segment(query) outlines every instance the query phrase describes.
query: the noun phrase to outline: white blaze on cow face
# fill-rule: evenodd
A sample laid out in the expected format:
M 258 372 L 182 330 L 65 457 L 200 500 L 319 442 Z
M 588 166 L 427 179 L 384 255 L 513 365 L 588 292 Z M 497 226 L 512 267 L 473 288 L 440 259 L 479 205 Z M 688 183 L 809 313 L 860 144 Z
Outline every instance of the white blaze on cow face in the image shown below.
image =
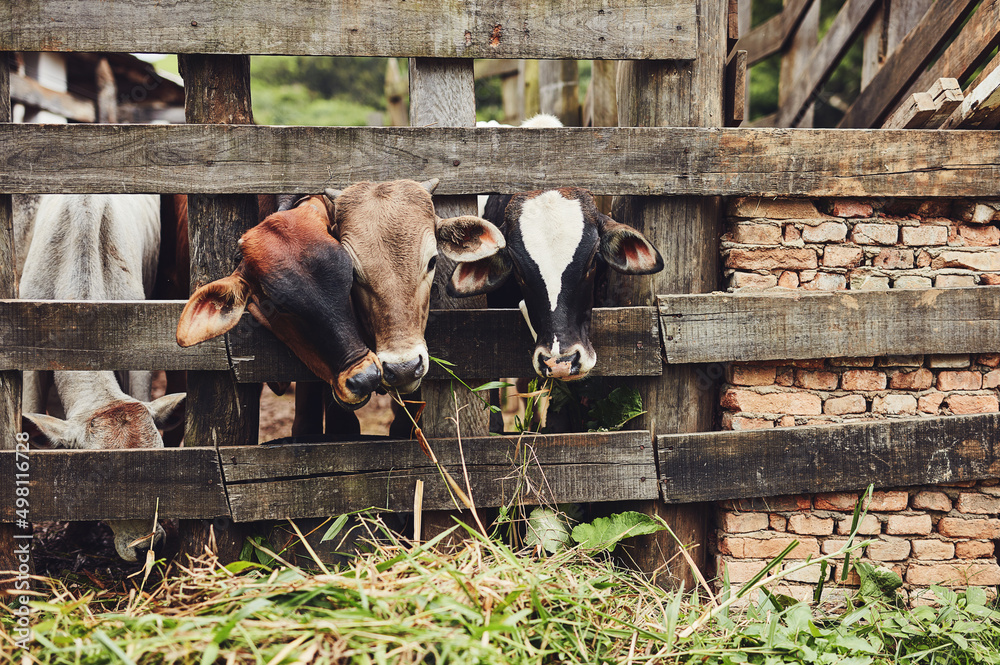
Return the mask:
M 551 312 L 556 310 L 564 273 L 573 260 L 584 234 L 584 220 L 580 200 L 564 198 L 559 191 L 548 191 L 524 203 L 519 222 L 525 250 L 537 266 L 546 291 Z

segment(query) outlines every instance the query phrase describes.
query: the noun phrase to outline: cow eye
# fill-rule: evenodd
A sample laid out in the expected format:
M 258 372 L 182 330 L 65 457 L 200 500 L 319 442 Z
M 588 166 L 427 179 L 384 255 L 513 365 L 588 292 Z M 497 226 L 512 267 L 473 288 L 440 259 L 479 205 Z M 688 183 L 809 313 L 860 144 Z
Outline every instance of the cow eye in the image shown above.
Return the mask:
M 429 261 L 427 265 L 427 272 L 430 272 L 434 270 L 436 265 L 437 260 L 437 256 L 432 256 Z

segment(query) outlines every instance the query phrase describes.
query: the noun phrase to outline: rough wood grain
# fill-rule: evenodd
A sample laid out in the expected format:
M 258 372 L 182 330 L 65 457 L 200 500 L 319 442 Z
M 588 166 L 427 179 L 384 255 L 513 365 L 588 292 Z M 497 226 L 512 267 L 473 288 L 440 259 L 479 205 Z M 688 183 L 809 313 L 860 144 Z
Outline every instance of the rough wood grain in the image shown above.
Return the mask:
M 994 69 L 980 81 L 971 86 L 968 94 L 941 127 L 943 129 L 961 128 L 966 129 L 994 129 L 993 120 L 1000 110 L 1000 69 Z
M 802 427 L 665 436 L 657 437 L 657 451 L 664 500 L 670 502 L 711 501 L 735 498 L 766 497 L 791 494 L 859 490 L 873 484 L 877 488 L 925 485 L 1000 477 L 1000 459 L 996 445 L 1000 431 L 1000 413 L 872 422 L 816 427 Z
M 96 122 L 96 109 L 93 101 L 71 92 L 64 92 L 48 89 L 36 80 L 15 73 L 10 75 L 10 98 L 15 102 L 45 110 L 78 122 Z
M 325 517 L 366 507 L 412 510 L 416 479 L 425 482 L 423 506 L 427 511 L 455 508 L 439 472 L 414 441 L 370 441 L 362 442 L 271 445 L 231 448 L 222 453 L 223 474 L 235 521 L 305 517 Z M 649 432 L 639 432 L 463 438 L 462 446 L 477 507 L 493 507 L 509 504 L 519 490 L 525 503 L 649 499 L 656 498 L 655 469 Z M 457 479 L 462 479 L 461 460 L 456 439 L 436 439 L 429 442 L 442 465 Z
M 861 30 L 867 17 L 876 4 L 876 0 L 847 0 L 842 7 L 820 43 L 813 51 L 790 90 L 785 104 L 779 108 L 777 122 L 778 126 L 786 127 L 795 126 L 816 92 L 827 79 L 835 67 Z
M 102 57 L 98 62 L 95 72 L 95 86 L 97 90 L 97 96 L 95 105 L 97 114 L 97 122 L 106 123 L 118 123 L 118 93 L 113 71 L 107 59 Z
M 935 112 L 924 124 L 922 128 L 933 129 L 940 127 L 964 101 L 964 96 L 957 79 L 949 77 L 945 77 L 937 80 L 928 92 L 933 96 L 935 103 L 938 107 Z
M 938 110 L 940 106 L 931 95 L 925 92 L 919 92 L 913 94 L 883 122 L 883 129 L 914 129 L 923 127 Z
M 923 354 L 990 353 L 1000 348 L 1000 286 L 944 289 L 871 291 L 843 291 L 831 293 L 763 293 L 752 295 L 717 294 L 694 296 L 661 296 L 659 300 L 666 362 L 681 363 L 876 356 L 899 353 L 900 349 Z
M 878 127 L 885 116 L 893 110 L 893 104 L 906 95 L 911 85 L 955 28 L 965 19 L 975 6 L 974 0 L 942 0 L 934 3 L 918 24 L 899 44 L 869 85 L 856 99 L 842 119 L 839 126 L 846 128 Z M 958 76 L 954 74 L 942 74 L 928 79 L 922 84 L 914 84 L 914 91 L 924 91 L 930 88 L 934 80 L 943 76 Z
M 402 3 L 389 0 L 285 0 L 278 16 L 273 2 L 262 0 L 220 3 L 209 0 L 164 3 L 156 0 L 117 0 L 113 3 L 70 0 L 22 0 L 0 4 L 0 51 L 93 51 L 246 54 L 491 58 L 623 58 L 693 59 L 697 45 L 695 2 L 691 0 L 631 0 L 613 5 L 597 0 L 535 3 L 525 0 L 424 3 Z
M 578 65 L 575 60 L 542 60 L 538 62 L 539 70 L 539 92 L 540 112 L 555 115 L 565 127 L 577 127 L 581 125 L 582 117 L 579 96 L 579 78 Z
M 30 452 L 31 496 L 31 515 L 35 521 L 127 519 L 152 518 L 159 502 L 159 518 L 210 518 L 230 515 L 216 451 L 210 448 L 164 448 L 136 450 L 34 450 Z M 0 488 L 0 523 L 13 520 L 13 485 L 5 482 Z M 0 453 L 0 472 L 6 478 L 14 478 L 14 452 L 4 451 Z
M 780 66 L 778 97 L 779 110 L 784 106 L 795 89 L 795 83 L 808 65 L 810 57 L 816 48 L 819 40 L 818 36 L 821 8 L 821 2 L 812 2 L 805 10 L 794 33 L 788 41 Z M 797 124 L 802 127 L 812 127 L 814 118 L 814 104 L 809 103 L 802 113 Z
M 437 195 L 524 191 L 570 184 L 590 189 L 595 195 L 745 195 L 829 197 L 902 196 L 995 197 L 995 174 L 1000 165 L 993 132 L 803 130 L 669 127 L 572 128 L 539 130 L 513 128 L 375 128 L 176 125 L 0 125 L 0 193 L 102 192 L 171 193 L 179 189 L 205 194 L 316 191 L 364 180 L 441 178 Z
M 782 12 L 754 28 L 741 37 L 734 48 L 748 51 L 748 66 L 752 66 L 778 52 L 786 49 L 799 28 L 801 20 L 807 11 L 812 7 L 814 0 L 788 0 Z
M 746 51 L 739 50 L 732 52 L 726 63 L 725 112 L 725 125 L 731 127 L 738 127 L 746 117 L 745 108 L 746 99 L 747 65 Z

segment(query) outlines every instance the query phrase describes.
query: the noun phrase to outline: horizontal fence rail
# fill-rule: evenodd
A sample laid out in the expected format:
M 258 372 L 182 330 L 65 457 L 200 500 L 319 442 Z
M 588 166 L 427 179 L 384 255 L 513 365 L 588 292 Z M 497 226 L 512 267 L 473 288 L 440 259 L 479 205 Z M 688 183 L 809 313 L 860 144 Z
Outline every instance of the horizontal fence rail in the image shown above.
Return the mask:
M 1000 136 L 991 131 L 721 129 L 705 128 L 614 128 L 576 129 L 292 127 L 217 125 L 44 125 L 0 124 L 0 193 L 303 193 L 369 180 L 440 178 L 437 194 L 505 193 L 571 185 L 589 188 L 594 194 L 649 195 L 704 195 L 948 197 L 994 197 L 1000 168 Z
M 742 294 L 669 295 L 658 298 L 666 362 L 673 363 L 697 363 L 877 356 L 897 354 L 901 349 L 920 354 L 994 353 L 1000 348 L 1000 287 L 979 287 L 912 290 L 766 293 Z M 953 252 L 960 258 L 972 254 Z
M 1000 413 L 884 421 L 837 425 L 668 435 L 657 436 L 657 450 L 663 499 L 669 503 L 678 503 L 863 489 L 872 483 L 878 488 L 926 485 L 1000 477 L 1000 458 L 996 449 L 1000 427 Z
M 97 370 L 101 369 L 166 370 L 233 370 L 240 382 L 315 380 L 314 376 L 289 349 L 248 315 L 229 335 L 228 345 L 222 337 L 185 349 L 176 344 L 175 331 L 184 301 L 114 301 L 100 302 L 0 300 L 0 369 L 43 370 Z M 453 370 L 461 379 L 535 375 L 530 360 L 534 344 L 519 310 L 500 309 L 494 310 L 431 310 L 426 335 L 430 355 L 454 363 Z M 606 376 L 659 375 L 662 371 L 658 319 L 654 307 L 596 308 L 590 337 L 599 358 L 593 373 Z M 428 378 L 446 379 L 449 375 L 432 362 Z
M 158 507 L 160 517 L 201 519 L 227 516 L 237 521 L 326 517 L 367 507 L 412 511 L 416 480 L 425 481 L 423 508 L 430 511 L 455 508 L 441 474 L 415 441 L 372 440 L 355 442 L 111 451 L 31 451 L 30 456 L 31 488 L 46 487 L 46 491 L 31 491 L 31 517 L 33 521 L 151 518 Z M 497 507 L 519 500 L 523 503 L 637 500 L 657 499 L 658 493 L 650 432 L 644 431 L 606 433 L 463 438 L 461 452 L 456 439 L 435 439 L 430 442 L 439 461 L 463 485 L 462 452 L 477 507 Z M 15 520 L 13 482 L 0 486 L 0 523 Z M 0 472 L 13 479 L 16 452 L 0 450 Z
M 157 0 L 115 0 L 108 2 L 69 0 L 18 0 L 0 3 L 0 51 L 74 51 L 426 57 L 592 59 L 693 59 L 697 53 L 697 20 L 694 0 L 627 0 L 611 3 L 601 0 L 573 0 L 534 2 L 527 0 L 479 0 L 445 3 L 403 2 L 392 0 L 265 0 L 161 2 Z

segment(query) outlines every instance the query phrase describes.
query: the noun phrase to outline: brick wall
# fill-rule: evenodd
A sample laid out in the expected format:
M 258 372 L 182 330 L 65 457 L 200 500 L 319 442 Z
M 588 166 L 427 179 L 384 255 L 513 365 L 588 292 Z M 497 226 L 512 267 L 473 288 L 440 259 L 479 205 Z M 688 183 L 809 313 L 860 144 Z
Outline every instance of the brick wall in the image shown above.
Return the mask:
M 777 200 L 741 198 L 730 201 L 728 228 L 721 241 L 725 275 L 729 291 L 922 288 L 1000 284 L 1000 204 L 986 201 Z M 1000 410 L 1000 354 L 962 355 L 911 355 L 899 348 L 899 356 L 731 364 L 720 395 L 723 429 L 747 429 L 825 424 L 878 419 L 992 412 Z M 1000 585 L 994 542 L 1000 538 L 1000 489 L 994 481 L 937 488 L 911 488 L 877 493 L 861 534 L 878 540 L 866 553 L 871 562 L 892 567 L 904 578 L 908 592 L 931 584 Z M 856 497 L 850 493 L 723 502 L 719 506 L 716 552 L 719 573 L 726 569 L 733 584 L 745 582 L 794 538 L 801 540 L 794 557 L 834 551 L 843 541 Z M 808 598 L 818 567 L 787 581 L 784 592 Z

